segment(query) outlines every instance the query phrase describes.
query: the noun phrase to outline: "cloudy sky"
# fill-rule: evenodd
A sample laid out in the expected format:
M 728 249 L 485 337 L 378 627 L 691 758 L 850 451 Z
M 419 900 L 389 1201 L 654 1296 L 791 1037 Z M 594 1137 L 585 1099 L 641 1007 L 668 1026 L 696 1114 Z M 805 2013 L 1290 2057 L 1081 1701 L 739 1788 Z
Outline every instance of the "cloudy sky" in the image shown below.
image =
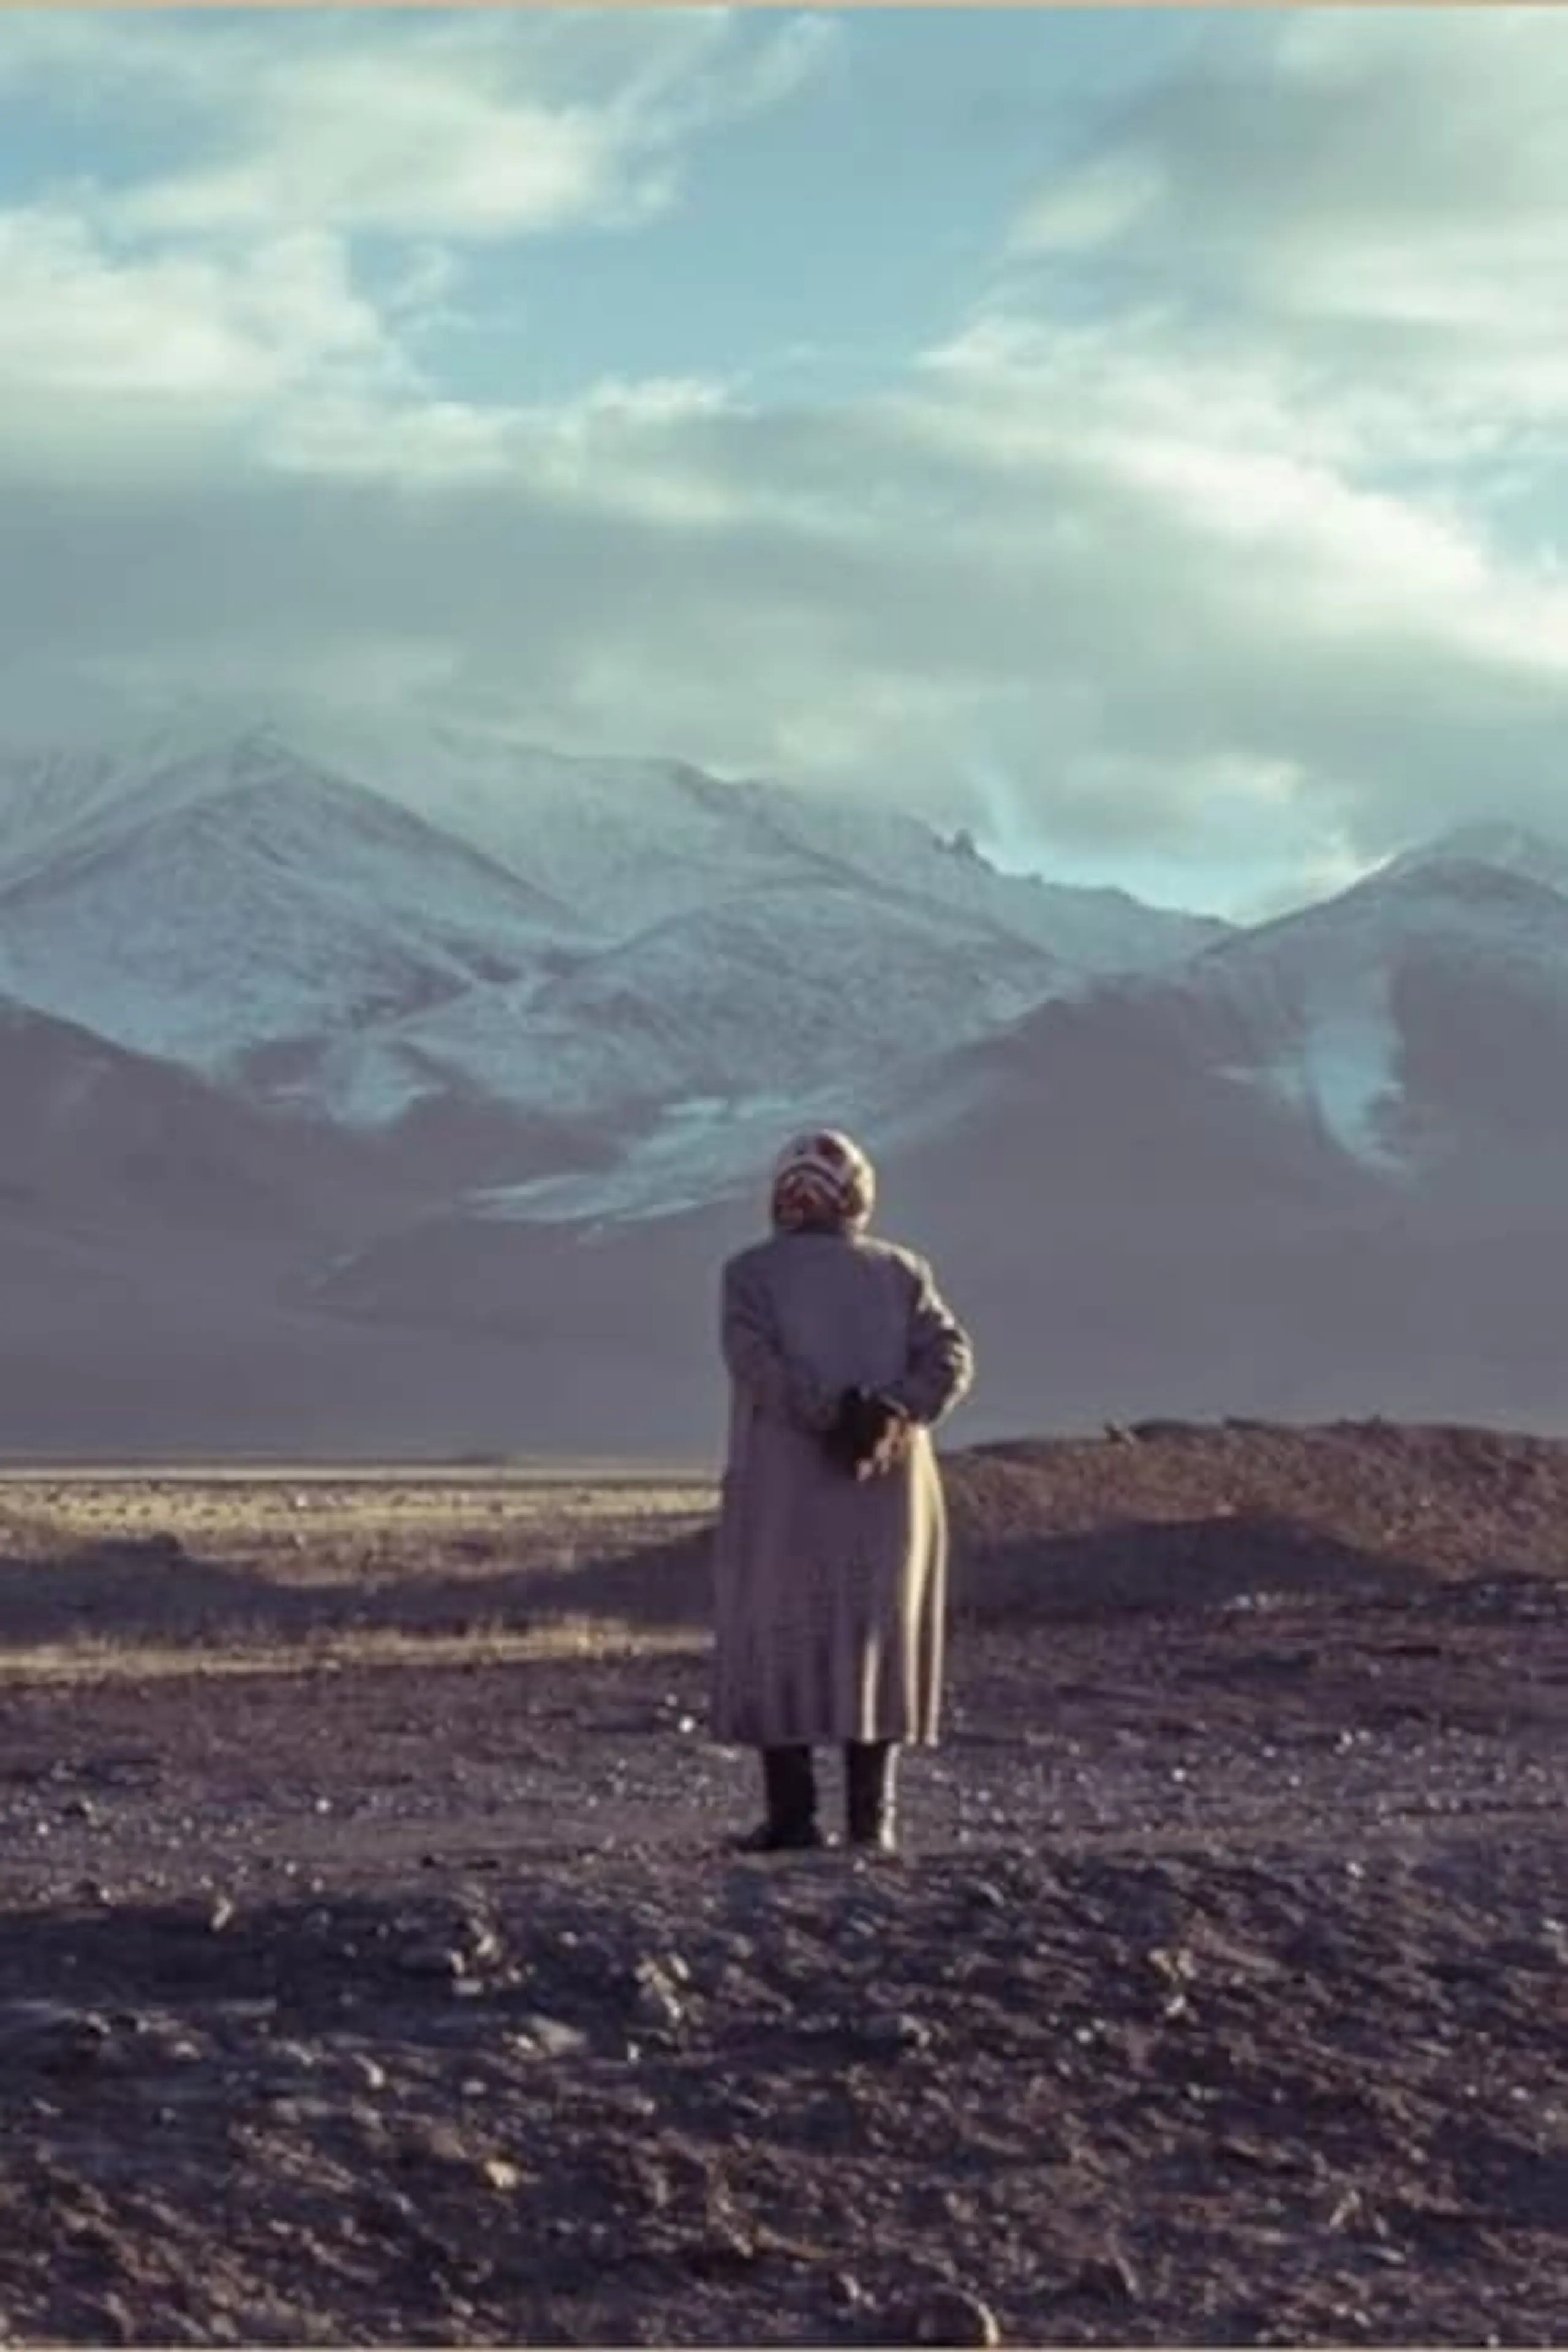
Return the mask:
M 1479 814 L 1568 824 L 1568 13 L 1491 7 L 1448 12 L 396 11 L 0 15 L 0 701 L 10 731 L 60 732 L 194 693 L 257 709 L 301 697 L 474 712 L 565 749 L 655 752 L 880 796 L 977 829 L 1013 860 L 1241 914 L 1314 893 L 1421 834 Z

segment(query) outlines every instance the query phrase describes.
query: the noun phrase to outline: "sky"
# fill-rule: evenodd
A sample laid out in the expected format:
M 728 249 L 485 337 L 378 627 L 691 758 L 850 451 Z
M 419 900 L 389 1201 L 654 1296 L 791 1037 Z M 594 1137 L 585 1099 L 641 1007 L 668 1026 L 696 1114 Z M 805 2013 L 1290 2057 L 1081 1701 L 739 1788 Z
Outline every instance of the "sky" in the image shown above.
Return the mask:
M 107 730 L 192 698 L 254 716 L 307 703 L 479 719 L 565 751 L 651 754 L 869 797 L 974 831 L 1000 862 L 1247 918 L 1324 893 L 1414 840 L 1482 816 L 1568 828 L 1568 11 L 1488 6 L 1449 10 L 356 10 L 0 11 L 0 730 L 37 739 Z

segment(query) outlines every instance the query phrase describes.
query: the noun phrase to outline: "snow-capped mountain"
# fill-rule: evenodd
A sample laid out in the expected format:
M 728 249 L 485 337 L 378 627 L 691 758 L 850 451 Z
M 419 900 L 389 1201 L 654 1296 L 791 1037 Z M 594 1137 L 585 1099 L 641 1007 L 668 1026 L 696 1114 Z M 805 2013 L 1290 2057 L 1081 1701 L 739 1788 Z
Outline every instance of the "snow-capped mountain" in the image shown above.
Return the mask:
M 0 803 L 0 988 L 42 1009 L 79 1022 L 130 1048 L 235 1077 L 262 1048 L 308 1045 L 317 1035 L 354 1030 L 539 968 L 578 929 L 567 910 L 469 848 L 355 784 L 305 763 L 281 741 L 260 735 L 132 776 L 97 761 L 53 778 L 32 766 Z
M 724 784 L 683 765 L 564 760 L 479 730 L 353 731 L 319 722 L 296 732 L 259 726 L 233 738 L 170 727 L 133 750 L 17 760 L 0 774 L 0 988 L 127 1045 L 241 1084 L 261 1097 L 362 1128 L 390 1128 L 440 1103 L 624 1135 L 685 1098 L 732 1100 L 862 1089 L 1114 969 L 1164 969 L 1224 927 L 1143 908 L 1121 894 L 1059 890 L 1004 876 L 909 819 L 845 810 L 784 788 Z
M 838 880 L 758 887 L 667 919 L 616 946 L 564 962 L 552 977 L 514 988 L 478 990 L 404 1020 L 357 1053 L 405 1056 L 458 1074 L 473 1087 L 573 1118 L 605 1111 L 652 1113 L 691 1099 L 742 1100 L 763 1093 L 807 1104 L 821 1094 L 874 1090 L 880 1073 L 923 1059 L 933 1038 L 950 1044 L 986 1033 L 1055 991 L 1078 983 L 1044 952 L 975 928 L 937 906 L 876 898 Z
M 1568 893 L 1568 837 L 1558 837 L 1503 821 L 1490 821 L 1453 828 L 1397 856 L 1382 870 L 1388 875 L 1408 874 L 1440 865 L 1479 866 Z
M 16 801 L 0 799 L 0 988 L 124 1045 L 215 1074 L 237 1075 L 258 1050 L 384 1020 L 483 983 L 516 981 L 576 929 L 565 908 L 371 792 L 302 762 L 284 743 L 259 735 L 203 756 L 100 787 L 97 763 L 51 806 L 37 769 L 27 769 Z
M 1166 977 L 1131 977 L 1051 1000 L 841 1107 L 879 1160 L 885 1225 L 931 1249 L 984 1341 L 983 1402 L 991 1425 L 1089 1424 L 1137 1412 L 1404 1412 L 1464 1418 L 1568 1413 L 1568 1100 L 1554 1074 L 1568 1064 L 1568 899 L 1542 882 L 1444 855 L 1405 858 L 1326 903 L 1224 941 Z M 455 1318 L 526 1347 L 542 1317 L 621 1364 L 650 1329 L 699 1388 L 710 1343 L 711 1274 L 721 1252 L 760 1227 L 766 1168 L 791 1105 L 679 1103 L 602 1165 L 481 1192 L 342 1261 L 323 1293 L 344 1314 L 430 1328 Z
M 1224 1137 L 1228 1164 L 1319 1178 L 1404 1201 L 1463 1150 L 1500 1151 L 1514 1135 L 1568 1134 L 1568 1098 L 1552 1075 L 1568 1050 L 1568 895 L 1519 872 L 1462 860 L 1447 851 L 1404 857 L 1324 902 L 1223 940 L 1165 978 L 1133 977 L 1109 982 L 1075 1003 L 1047 1003 L 930 1072 L 910 1140 L 1004 1116 L 1066 1127 L 1111 1196 L 1148 1168 L 1169 1179 L 1192 1150 L 1206 1156 Z M 997 1140 L 990 1159 L 1016 1157 Z
M 825 1060 L 819 1080 L 822 1112 L 858 1125 L 877 1148 L 918 1159 L 960 1131 L 973 1143 L 965 1189 L 1026 1188 L 1068 1149 L 1084 1164 L 1087 1198 L 1121 1212 L 1127 1189 L 1187 1165 L 1191 1182 L 1223 1138 L 1226 1167 L 1247 1175 L 1254 1201 L 1270 1197 L 1269 1185 L 1409 1185 L 1431 1179 L 1461 1150 L 1500 1151 L 1507 1139 L 1568 1121 L 1568 1102 L 1542 1076 L 1568 1047 L 1568 897 L 1518 872 L 1461 860 L 1447 848 L 1405 856 L 1329 901 L 1219 940 L 1165 974 L 1125 973 L 1092 986 L 1042 988 L 1007 1021 L 996 999 L 977 1000 L 969 1033 L 939 1048 L 936 1024 L 913 1076 L 890 1051 L 870 1085 Z M 798 1090 L 777 1060 L 754 1108 L 666 1090 L 664 1115 L 602 1169 L 542 1179 L 488 1198 L 484 1213 L 556 1218 L 647 1216 L 691 1200 L 744 1192 Z M 910 1002 L 922 979 L 952 968 L 916 950 L 889 1003 Z
M 1500 824 L 1439 836 L 1320 905 L 1247 930 L 997 873 L 968 845 L 883 807 L 709 777 L 678 762 L 569 760 L 484 729 L 351 730 L 313 722 L 224 731 L 193 721 L 115 750 L 0 759 L 0 1255 L 10 1318 L 0 1339 L 0 1421 L 16 1444 L 68 1442 L 90 1397 L 92 1443 L 147 1444 L 153 1402 L 137 1370 L 149 1349 L 170 1366 L 163 1409 L 205 1444 L 596 1444 L 619 1413 L 618 1453 L 706 1443 L 717 1423 L 710 1283 L 722 1249 L 757 1229 L 766 1168 L 783 1134 L 809 1118 L 856 1128 L 879 1160 L 886 1224 L 931 1249 L 982 1341 L 981 1423 L 996 1428 L 1168 1411 L 1568 1412 L 1568 846 Z
M 356 726 L 313 713 L 293 723 L 314 756 L 452 831 L 555 898 L 572 905 L 604 935 L 622 940 L 753 889 L 818 884 L 863 891 L 964 919 L 974 929 L 1033 946 L 1075 974 L 1168 968 L 1229 928 L 1215 919 L 1149 908 L 1121 890 L 1062 887 L 999 872 L 962 839 L 946 840 L 928 824 L 868 795 L 850 801 L 781 783 L 719 780 L 680 761 L 591 759 L 547 751 L 495 729 L 433 723 L 420 729 Z
M 1528 1049 L 1551 1036 L 1568 1048 L 1568 897 L 1520 863 L 1494 864 L 1460 856 L 1451 841 L 1397 861 L 1331 900 L 1218 945 L 1199 957 L 1183 978 L 1182 992 L 1195 1014 L 1232 1034 L 1232 1070 L 1299 1110 L 1347 1154 L 1390 1175 L 1408 1177 L 1462 1141 L 1478 1115 L 1490 1126 L 1509 1103 L 1530 1122 L 1568 1120 L 1546 1058 Z

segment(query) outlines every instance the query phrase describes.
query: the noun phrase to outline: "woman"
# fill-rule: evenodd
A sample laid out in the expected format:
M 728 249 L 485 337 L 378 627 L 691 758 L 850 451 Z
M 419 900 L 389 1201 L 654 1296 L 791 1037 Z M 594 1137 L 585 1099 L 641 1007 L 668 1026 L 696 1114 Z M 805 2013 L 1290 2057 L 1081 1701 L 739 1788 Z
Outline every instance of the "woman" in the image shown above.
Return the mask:
M 812 1744 L 830 1742 L 845 1748 L 847 1829 L 852 1844 L 894 1850 L 894 1773 L 899 1745 L 935 1742 L 942 1685 L 946 1538 L 942 1489 L 930 1433 L 971 1386 L 973 1350 L 921 1257 L 868 1234 L 876 1182 L 868 1156 L 844 1134 L 825 1130 L 795 1138 L 776 1162 L 772 1196 L 773 1236 L 730 1259 L 722 1276 L 722 1349 L 731 1381 L 731 1429 L 717 1546 L 713 1737 L 762 1750 L 767 1818 L 742 1843 L 756 1852 L 821 1846 Z

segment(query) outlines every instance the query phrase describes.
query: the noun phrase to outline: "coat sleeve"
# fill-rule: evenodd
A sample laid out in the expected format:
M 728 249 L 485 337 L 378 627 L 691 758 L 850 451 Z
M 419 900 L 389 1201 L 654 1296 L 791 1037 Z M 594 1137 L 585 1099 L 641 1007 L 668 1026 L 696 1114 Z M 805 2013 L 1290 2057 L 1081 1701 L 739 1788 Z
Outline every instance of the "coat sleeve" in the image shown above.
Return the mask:
M 939 1294 L 931 1266 L 921 1258 L 912 1262 L 916 1286 L 911 1305 L 908 1361 L 904 1374 L 882 1391 L 918 1422 L 933 1428 L 960 1402 L 972 1386 L 974 1374 L 973 1353 L 969 1336 Z
M 827 1392 L 805 1366 L 791 1359 L 780 1340 L 766 1286 L 756 1269 L 737 1259 L 725 1266 L 722 1279 L 721 1344 L 724 1361 L 735 1384 L 752 1397 L 765 1417 L 813 1433 L 830 1428 L 837 1412 L 837 1397 Z

